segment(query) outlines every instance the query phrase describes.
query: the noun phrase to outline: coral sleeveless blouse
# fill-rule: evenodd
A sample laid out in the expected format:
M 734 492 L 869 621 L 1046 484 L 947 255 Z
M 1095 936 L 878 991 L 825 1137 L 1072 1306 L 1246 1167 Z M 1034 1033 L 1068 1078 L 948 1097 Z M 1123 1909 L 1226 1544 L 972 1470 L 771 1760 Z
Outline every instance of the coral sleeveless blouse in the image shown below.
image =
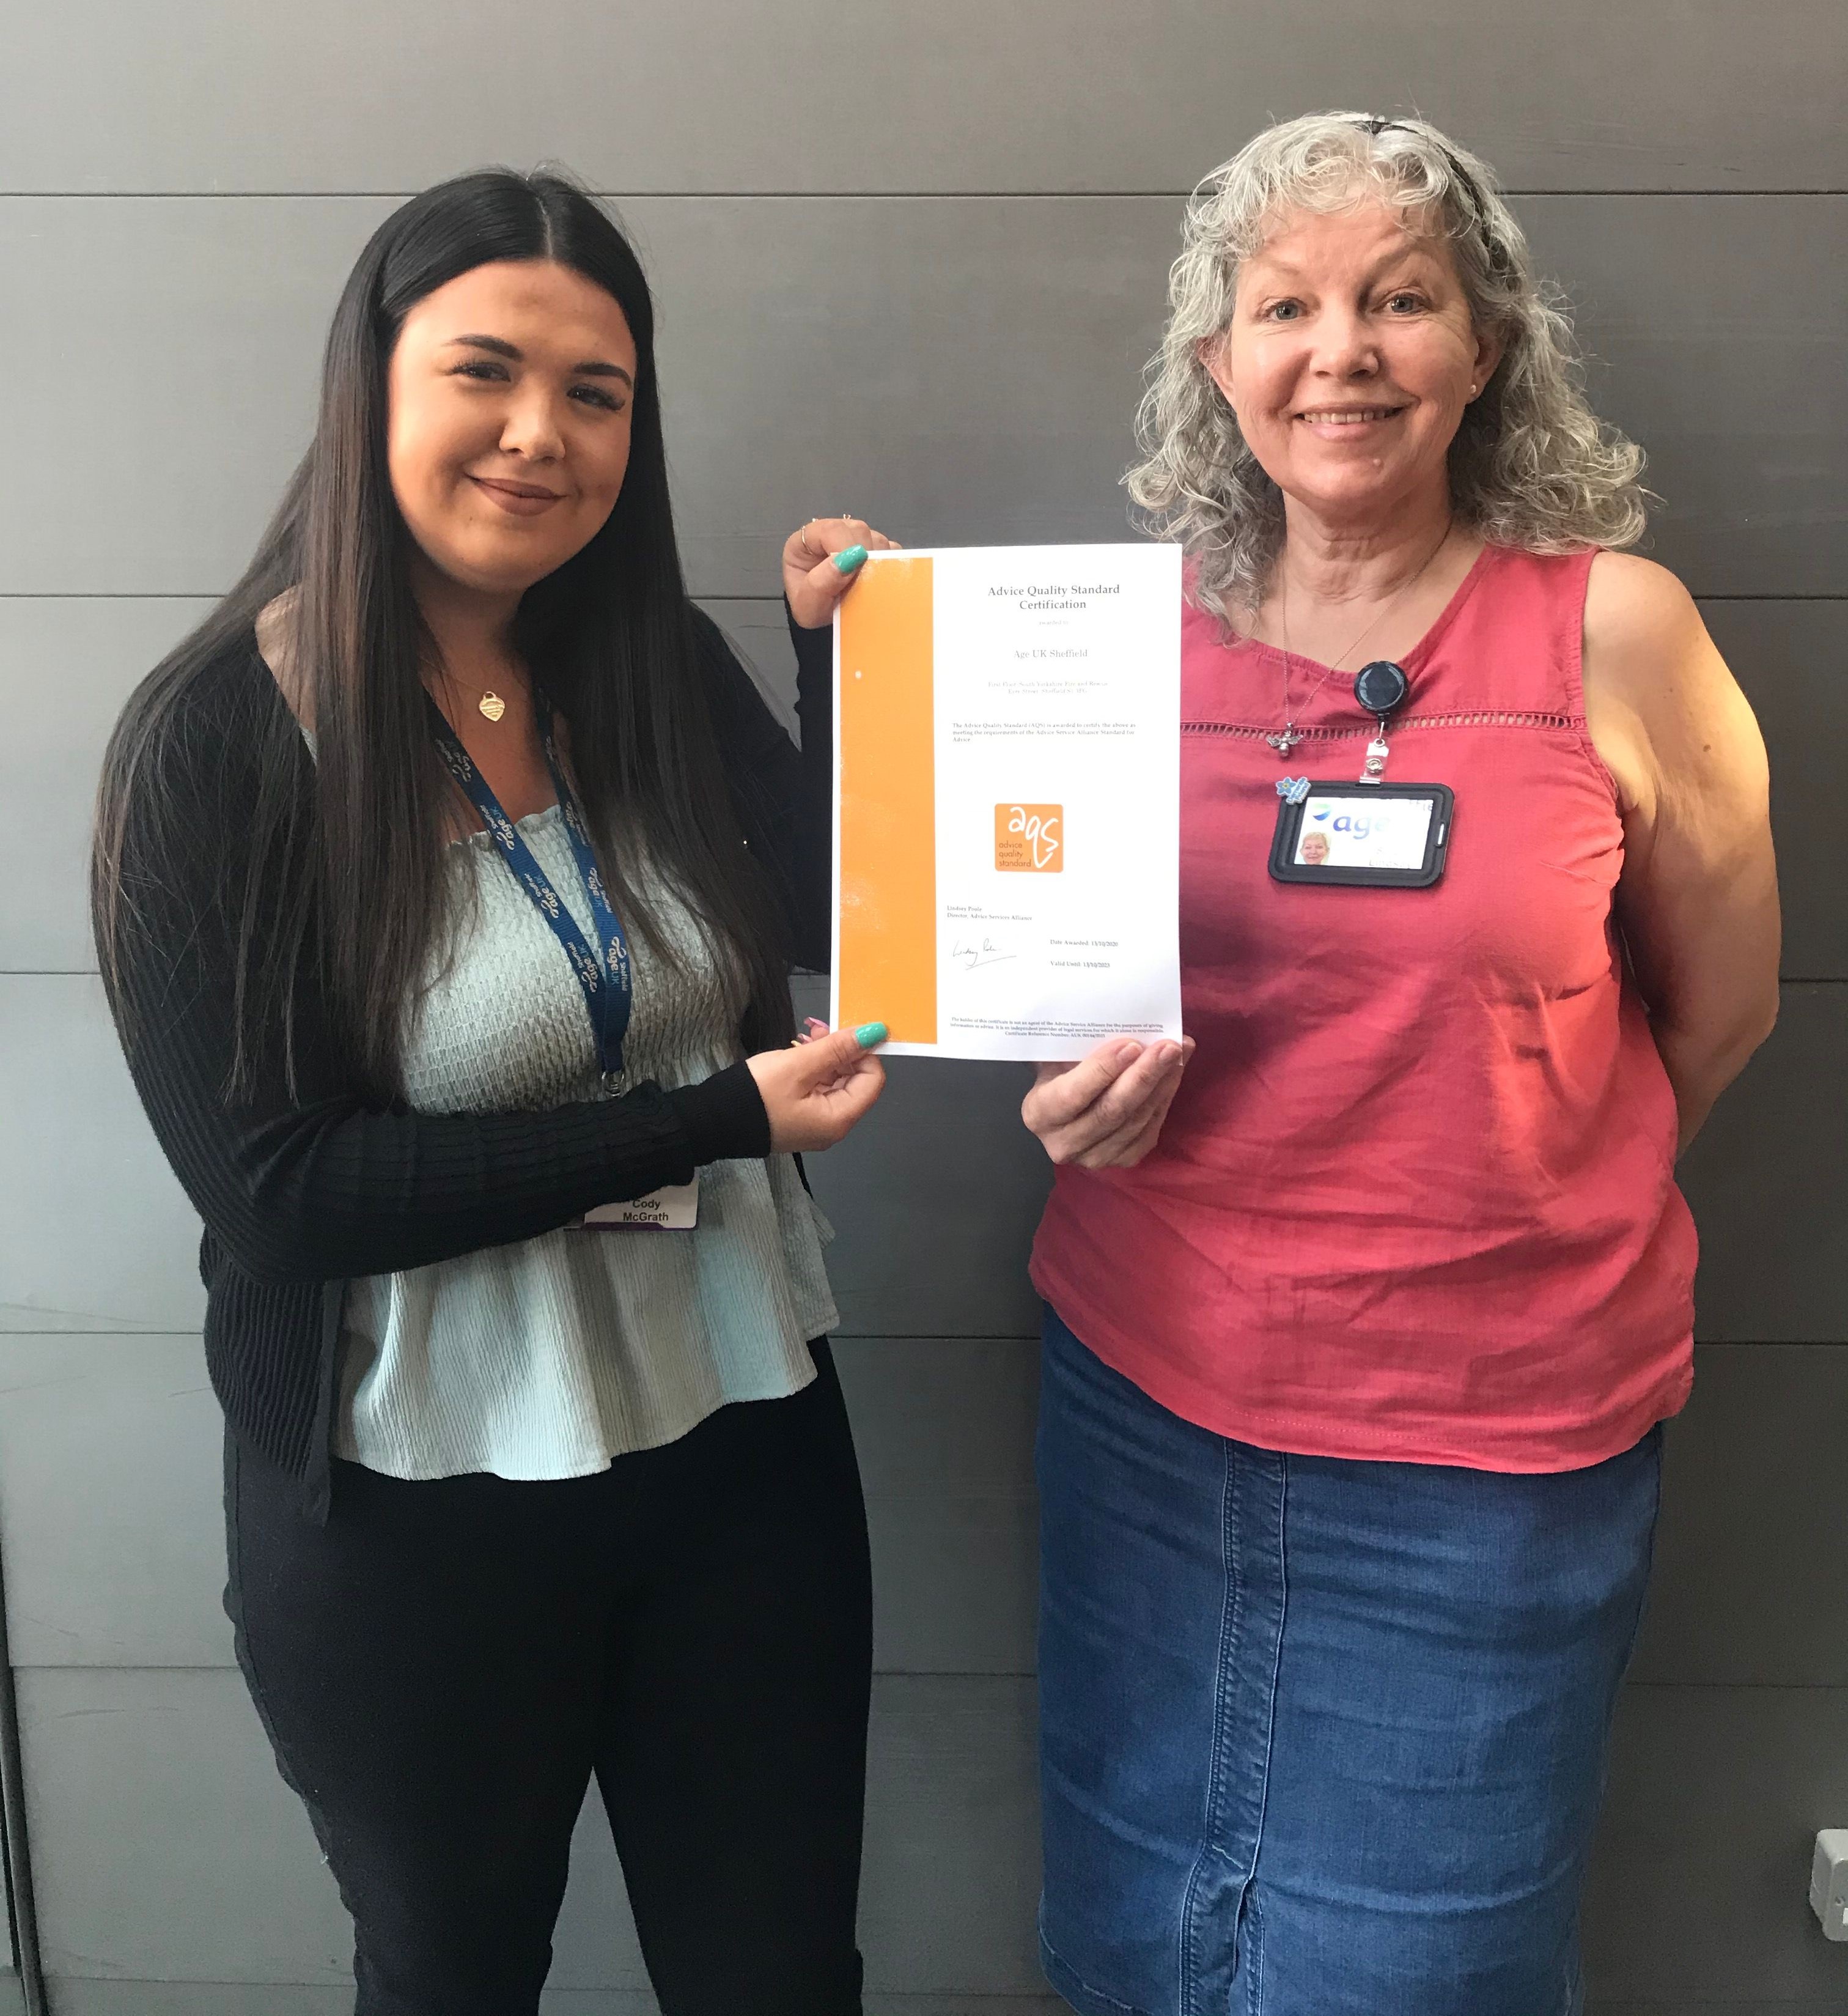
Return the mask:
M 1404 664 L 1411 692 L 1391 730 L 1387 782 L 1448 783 L 1456 802 L 1447 873 L 1429 890 L 1278 884 L 1267 872 L 1282 774 L 1357 779 L 1373 725 L 1338 671 L 1295 714 L 1303 740 L 1284 758 L 1264 740 L 1282 723 L 1282 652 L 1222 637 L 1214 620 L 1189 604 L 1183 623 L 1181 935 L 1185 1025 L 1198 1043 L 1156 1152 L 1134 1170 L 1059 1170 L 1033 1252 L 1034 1284 L 1088 1348 L 1174 1413 L 1220 1434 L 1283 1452 L 1537 1473 L 1579 1467 L 1620 1453 L 1683 1404 L 1690 1387 L 1695 1229 L 1674 1179 L 1676 1104 L 1623 956 L 1612 906 L 1624 851 L 1614 783 L 1587 736 L 1579 667 L 1590 554 L 1543 557 L 1490 547 Z M 1291 690 L 1300 700 L 1323 668 L 1295 658 Z

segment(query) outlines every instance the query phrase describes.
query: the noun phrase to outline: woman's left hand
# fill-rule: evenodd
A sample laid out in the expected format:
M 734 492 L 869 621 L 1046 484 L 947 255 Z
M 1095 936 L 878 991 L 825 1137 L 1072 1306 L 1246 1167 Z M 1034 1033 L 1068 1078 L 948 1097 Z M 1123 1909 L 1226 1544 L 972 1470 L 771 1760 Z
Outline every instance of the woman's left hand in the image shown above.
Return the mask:
M 812 520 L 788 538 L 782 552 L 783 588 L 796 623 L 805 628 L 818 628 L 830 621 L 836 606 L 854 580 L 869 551 L 895 549 L 897 544 L 857 518 L 832 517 Z
M 1165 1040 L 1145 1045 L 1130 1037 L 1102 1042 L 1077 1064 L 1042 1063 L 1037 1066 L 1034 1081 L 1023 1103 L 1023 1119 L 1055 1165 L 1072 1165 L 1088 1169 L 1134 1167 L 1154 1150 L 1195 1042 L 1190 1036 L 1177 1042 Z

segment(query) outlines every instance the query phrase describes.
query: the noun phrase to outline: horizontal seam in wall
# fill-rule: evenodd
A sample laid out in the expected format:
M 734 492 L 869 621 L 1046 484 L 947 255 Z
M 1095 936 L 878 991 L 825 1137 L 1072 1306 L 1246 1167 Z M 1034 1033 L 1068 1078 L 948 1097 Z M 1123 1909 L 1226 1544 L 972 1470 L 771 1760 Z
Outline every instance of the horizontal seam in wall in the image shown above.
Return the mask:
M 142 1344 L 161 1339 L 203 1342 L 202 1328 L 161 1329 L 74 1329 L 63 1327 L 42 1330 L 20 1327 L 0 1330 L 0 1349 L 3 1349 L 9 1340 L 16 1338 L 49 1339 L 104 1337 Z M 0 1386 L 0 1392 L 11 1390 Z M 21 1305 L 9 1305 L 17 1310 Z
M 1753 1680 L 1693 1680 L 1629 1679 L 1623 1684 L 1629 1692 L 1824 1694 L 1848 1695 L 1848 1677 L 1839 1681 L 1780 1682 Z M 74 1665 L 15 1661 L 14 1671 L 23 1673 L 204 1674 L 235 1672 L 238 1669 L 232 1662 L 149 1665 L 101 1662 Z M 1021 1681 L 1037 1679 L 1037 1672 L 1029 1669 L 984 1669 L 875 1667 L 875 1677 L 937 1680 Z
M 1737 1680 L 1627 1680 L 1625 1683 L 1626 1691 L 1672 1692 L 1764 1692 L 1848 1694 L 1848 1677 L 1840 1681 L 1785 1683 Z
M 838 1329 L 829 1334 L 834 1344 L 910 1342 L 1037 1346 L 1041 1336 L 1037 1328 L 1032 1331 L 962 1334 L 937 1330 L 919 1333 L 863 1332 Z M 118 1327 L 78 1329 L 61 1326 L 55 1329 L 38 1330 L 23 1327 L 0 1330 L 0 1349 L 9 1337 L 56 1338 L 88 1337 L 113 1337 L 140 1342 L 164 1338 L 202 1341 L 202 1329 L 127 1329 Z
M 920 1333 L 865 1332 L 837 1330 L 829 1334 L 832 1343 L 881 1345 L 913 1342 L 940 1345 L 991 1345 L 1037 1348 L 1041 1341 L 1039 1332 L 962 1334 L 939 1329 Z M 63 1327 L 41 1330 L 23 1327 L 0 1330 L 0 1349 L 9 1337 L 55 1338 L 109 1337 L 142 1342 L 162 1339 L 203 1340 L 200 1330 L 81 1329 Z M 1696 1349 L 1848 1351 L 1848 1339 L 1713 1338 L 1695 1337 Z
M 99 970 L 92 964 L 74 968 L 14 968 L 0 965 L 0 978 L 31 977 L 95 977 Z M 1848 975 L 1811 975 L 1780 974 L 1780 985 L 1786 986 L 1832 986 L 1848 985 Z M 826 975 L 797 972 L 791 977 L 812 981 L 825 978 Z
M 1185 200 L 1190 192 L 1183 189 L 1145 187 L 1106 189 L 595 189 L 591 193 L 609 201 L 944 201 L 1005 200 L 1066 202 L 1122 200 Z M 0 189 L 0 200 L 407 200 L 419 191 L 406 188 L 327 189 L 257 189 L 239 190 L 188 189 Z M 1521 200 L 1634 198 L 1683 200 L 1834 198 L 1848 195 L 1848 188 L 1624 188 L 1506 189 L 1504 196 Z
M 15 1672 L 74 1673 L 94 1672 L 167 1674 L 236 1672 L 239 1669 L 233 1662 L 149 1665 L 131 1662 L 40 1663 L 14 1661 Z M 1036 1679 L 1037 1675 L 1032 1670 L 951 1669 L 875 1667 L 876 1676 L 938 1679 L 1011 1680 Z
M 243 1990 L 264 1989 L 329 1989 L 334 1993 L 351 1992 L 351 1983 L 324 1978 L 253 1981 L 246 1978 L 226 1979 L 192 1975 L 178 1977 L 145 1975 L 84 1975 L 55 1968 L 47 1970 L 48 1982 L 81 1982 L 86 1986 L 225 1987 Z M 1068 2006 L 1055 1997 L 1028 1990 L 958 1989 L 942 1993 L 933 1991 L 874 1990 L 882 2003 L 914 2001 L 940 2007 L 989 2003 L 1042 2005 L 1048 2011 L 1063 2011 Z M 648 1993 L 645 1989 L 619 1987 L 555 1987 L 547 1993 L 588 1999 L 617 1995 L 638 1999 Z M 14 1970 L 0 1960 L 0 1981 L 14 1976 Z M 1801 2016 L 1814 2004 L 1792 2003 L 1788 2006 Z M 1746 2004 L 1713 2004 L 1722 2016 L 1728 2007 L 1745 2007 Z M 1753 2016 L 1764 2004 L 1750 2004 Z M 1653 2010 L 1655 2004 L 1641 2004 L 1635 2006 Z
M 216 602 L 223 599 L 224 590 L 131 590 L 0 591 L 0 603 L 18 600 L 74 602 L 120 599 L 135 600 L 183 599 Z M 1709 593 L 1695 590 L 1693 599 L 1698 603 L 1829 603 L 1848 602 L 1848 590 L 1833 592 Z M 779 596 L 695 590 L 691 597 L 695 602 L 759 605 L 780 611 L 782 600 Z M 757 535 L 768 540 L 775 535 L 768 532 Z
M 1703 1338 L 1697 1334 L 1694 1341 L 1697 1350 L 1735 1349 L 1758 1351 L 1774 1348 L 1782 1350 L 1792 1349 L 1833 1351 L 1848 1348 L 1848 1340 L 1787 1340 L 1771 1338 L 1744 1339 L 1735 1338 L 1717 1339 Z

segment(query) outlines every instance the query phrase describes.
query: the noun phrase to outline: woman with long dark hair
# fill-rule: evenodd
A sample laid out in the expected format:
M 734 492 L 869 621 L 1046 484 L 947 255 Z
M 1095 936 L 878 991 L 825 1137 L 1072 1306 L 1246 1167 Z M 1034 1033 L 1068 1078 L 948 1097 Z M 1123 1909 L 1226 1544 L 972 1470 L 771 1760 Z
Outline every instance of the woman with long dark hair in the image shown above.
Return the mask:
M 131 1070 L 156 1134 L 203 1219 L 207 1365 L 227 1415 L 228 1599 L 242 1668 L 286 1778 L 304 1802 L 354 1922 L 361 2016 L 512 2016 L 538 2008 L 577 1810 L 594 1773 L 610 1817 L 650 1975 L 668 2016 L 845 2016 L 861 2007 L 854 1930 L 870 1661 L 869 1576 L 857 1467 L 825 1334 L 836 1319 L 796 1154 L 839 1140 L 878 1097 L 879 1025 L 793 1043 L 787 967 L 827 959 L 829 614 L 879 535 L 855 520 L 812 520 L 785 545 L 784 581 L 802 674 L 799 754 L 682 582 L 668 499 L 649 290 L 630 247 L 595 202 L 560 178 L 487 171 L 426 191 L 385 222 L 358 259 L 332 325 L 315 439 L 243 579 L 133 696 L 112 740 L 102 784 L 92 890 L 101 964 Z

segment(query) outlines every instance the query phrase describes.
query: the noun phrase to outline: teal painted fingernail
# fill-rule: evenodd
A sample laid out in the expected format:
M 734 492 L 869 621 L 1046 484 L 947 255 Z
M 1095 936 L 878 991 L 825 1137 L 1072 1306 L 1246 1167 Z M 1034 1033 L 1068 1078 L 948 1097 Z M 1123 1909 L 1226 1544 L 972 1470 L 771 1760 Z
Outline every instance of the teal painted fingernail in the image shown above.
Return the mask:
M 843 574 L 854 572 L 865 562 L 868 556 L 868 549 L 862 545 L 856 544 L 833 556 L 833 562 L 838 571 Z
M 886 1025 L 882 1022 L 875 1021 L 861 1025 L 854 1031 L 856 1042 L 862 1049 L 870 1049 L 887 1039 L 889 1031 Z

